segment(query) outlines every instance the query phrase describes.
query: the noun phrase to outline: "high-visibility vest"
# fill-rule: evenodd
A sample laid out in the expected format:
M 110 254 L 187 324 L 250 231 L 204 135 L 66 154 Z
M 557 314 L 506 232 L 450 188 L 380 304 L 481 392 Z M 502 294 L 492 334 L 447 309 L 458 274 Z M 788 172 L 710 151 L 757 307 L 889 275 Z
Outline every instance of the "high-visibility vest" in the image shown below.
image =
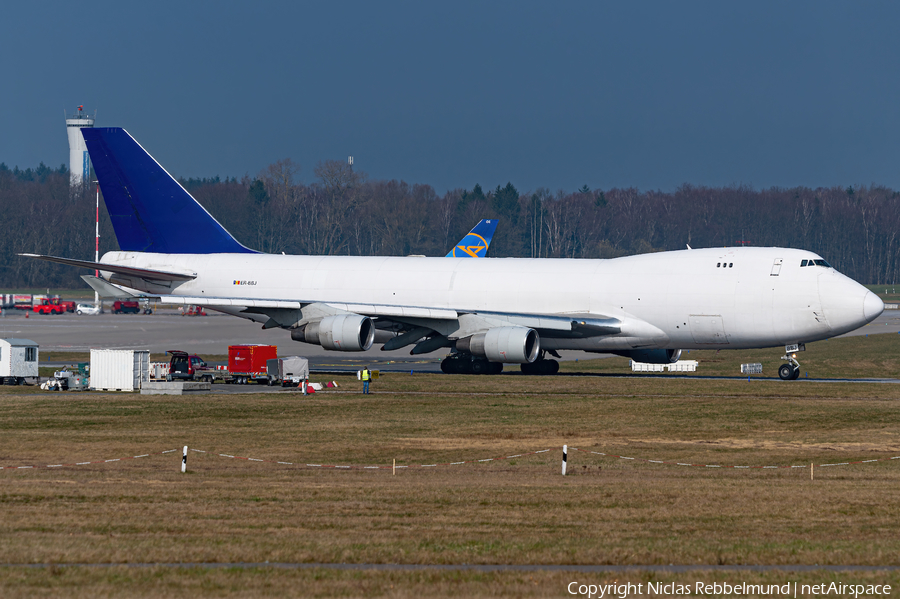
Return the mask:
M 361 377 L 362 377 L 362 381 L 368 381 L 370 378 L 370 373 L 367 369 L 363 369 Z

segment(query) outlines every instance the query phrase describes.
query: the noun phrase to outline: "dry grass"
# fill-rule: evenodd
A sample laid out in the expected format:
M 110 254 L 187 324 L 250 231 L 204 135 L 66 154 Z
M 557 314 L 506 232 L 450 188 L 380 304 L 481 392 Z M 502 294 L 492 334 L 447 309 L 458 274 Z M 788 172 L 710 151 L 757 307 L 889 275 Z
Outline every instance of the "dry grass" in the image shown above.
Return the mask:
M 189 454 L 188 474 L 180 474 L 180 453 L 137 460 L 52 469 L 0 470 L 0 563 L 146 562 L 276 562 L 590 564 L 839 564 L 900 565 L 900 460 L 817 470 L 817 479 L 810 482 L 808 469 L 746 470 L 691 468 L 612 459 L 580 452 L 570 452 L 570 477 L 559 476 L 562 445 L 652 459 L 733 465 L 804 464 L 900 456 L 900 389 L 896 385 L 800 383 L 773 381 L 583 377 L 388 375 L 374 384 L 375 395 L 363 396 L 355 379 L 343 378 L 343 390 L 303 399 L 293 393 L 180 398 L 115 394 L 42 394 L 22 388 L 0 390 L 0 465 L 41 465 L 123 457 L 187 446 L 210 452 Z M 569 580 L 590 578 L 594 582 L 623 576 L 554 573 L 364 572 L 187 569 L 46 569 L 0 568 L 0 595 L 16 595 L 256 596 L 311 595 L 374 596 L 562 596 Z M 553 452 L 503 461 L 407 470 L 328 470 L 222 458 L 219 453 L 306 464 L 411 465 L 481 459 L 553 447 Z M 785 574 L 708 575 L 709 580 L 784 580 Z M 853 574 L 843 580 L 897 580 L 897 575 Z

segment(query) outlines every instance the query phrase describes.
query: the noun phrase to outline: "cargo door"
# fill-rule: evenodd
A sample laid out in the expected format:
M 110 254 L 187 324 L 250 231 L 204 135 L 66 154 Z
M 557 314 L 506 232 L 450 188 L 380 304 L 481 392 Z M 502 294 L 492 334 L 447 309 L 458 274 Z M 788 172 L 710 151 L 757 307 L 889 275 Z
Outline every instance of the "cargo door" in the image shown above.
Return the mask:
M 721 315 L 690 315 L 689 319 L 692 336 L 696 344 L 724 345 L 729 343 L 725 332 L 723 319 Z

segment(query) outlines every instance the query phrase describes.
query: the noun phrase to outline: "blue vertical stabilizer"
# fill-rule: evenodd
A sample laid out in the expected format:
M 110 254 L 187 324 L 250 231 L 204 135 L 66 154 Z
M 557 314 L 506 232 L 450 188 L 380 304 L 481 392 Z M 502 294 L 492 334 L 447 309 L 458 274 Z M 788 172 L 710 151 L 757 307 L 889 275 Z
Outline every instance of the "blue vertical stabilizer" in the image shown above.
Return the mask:
M 445 257 L 485 257 L 498 222 L 498 219 L 483 219 L 462 239 L 453 248 Z
M 173 178 L 123 128 L 81 128 L 121 251 L 128 251 L 176 254 L 247 253 L 254 252 L 238 242 Z

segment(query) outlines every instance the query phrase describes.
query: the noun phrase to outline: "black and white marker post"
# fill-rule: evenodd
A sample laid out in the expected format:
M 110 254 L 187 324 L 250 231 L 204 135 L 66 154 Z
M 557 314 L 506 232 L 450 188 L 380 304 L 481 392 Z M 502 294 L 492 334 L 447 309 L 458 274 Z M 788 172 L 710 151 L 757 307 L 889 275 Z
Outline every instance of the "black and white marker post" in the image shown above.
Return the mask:
M 186 472 L 186 468 L 187 456 L 188 447 L 184 445 L 183 451 L 183 455 L 181 467 L 181 472 L 184 473 Z
M 567 445 L 563 445 L 562 467 L 562 475 L 564 476 L 566 475 L 567 461 Z

